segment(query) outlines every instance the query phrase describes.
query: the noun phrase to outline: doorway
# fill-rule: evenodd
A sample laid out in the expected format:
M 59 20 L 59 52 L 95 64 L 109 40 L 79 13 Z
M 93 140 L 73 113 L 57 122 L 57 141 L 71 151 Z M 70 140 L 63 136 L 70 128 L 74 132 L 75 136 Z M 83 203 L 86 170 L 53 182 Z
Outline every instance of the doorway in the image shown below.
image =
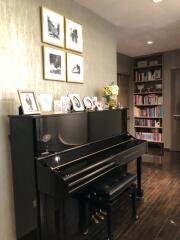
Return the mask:
M 176 70 L 172 70 L 171 79 L 171 130 L 171 142 L 172 146 L 171 147 L 173 151 L 180 151 L 180 69 L 174 69 Z
M 130 76 L 125 74 L 118 73 L 117 76 L 117 83 L 119 87 L 118 102 L 119 102 L 121 106 L 129 108 L 128 109 L 127 114 L 128 120 L 127 124 L 128 132 L 130 132 L 130 109 L 129 111 L 130 105 Z

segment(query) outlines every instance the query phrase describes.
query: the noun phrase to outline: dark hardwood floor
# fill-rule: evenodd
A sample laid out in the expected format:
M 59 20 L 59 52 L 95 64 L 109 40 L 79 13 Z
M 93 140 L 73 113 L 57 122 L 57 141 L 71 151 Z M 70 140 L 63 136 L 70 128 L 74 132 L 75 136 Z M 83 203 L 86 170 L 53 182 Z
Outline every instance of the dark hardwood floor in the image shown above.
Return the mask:
M 144 199 L 138 201 L 138 213 L 139 219 L 135 224 L 130 221 L 130 212 L 126 201 L 122 206 L 122 211 L 119 212 L 115 218 L 115 235 L 117 240 L 180 240 L 180 152 L 164 152 L 164 156 L 157 156 L 147 155 L 143 157 L 143 179 Z M 129 168 L 132 172 L 134 168 L 132 164 Z

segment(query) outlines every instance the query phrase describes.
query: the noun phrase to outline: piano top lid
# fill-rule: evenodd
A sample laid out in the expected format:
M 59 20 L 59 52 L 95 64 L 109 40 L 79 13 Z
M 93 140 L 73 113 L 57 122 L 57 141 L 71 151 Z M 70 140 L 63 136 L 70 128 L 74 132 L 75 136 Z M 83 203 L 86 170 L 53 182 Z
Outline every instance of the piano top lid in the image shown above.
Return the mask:
M 96 144 L 106 141 L 111 141 L 111 139 L 117 138 L 124 135 L 125 136 L 129 137 L 129 139 L 134 139 L 138 140 L 137 139 L 133 137 L 133 136 L 126 132 L 122 132 L 120 135 L 112 136 L 113 137 L 109 138 L 110 137 L 96 141 L 91 142 L 84 144 L 72 147 L 73 148 L 66 149 L 59 152 L 55 152 L 51 153 L 44 155 L 46 154 L 42 154 L 39 156 L 35 157 L 35 159 L 40 161 L 41 160 L 47 159 L 55 156 L 60 155 L 64 153 L 66 153 L 76 150 L 83 148 L 81 147 L 86 147 L 94 145 L 92 144 Z
M 116 109 L 103 110 L 99 111 L 84 111 L 74 112 L 74 111 L 66 113 L 56 113 L 52 112 L 48 113 L 32 114 L 31 116 L 31 114 L 25 115 L 24 114 L 20 115 L 17 114 L 13 115 L 8 115 L 9 118 L 33 118 L 35 119 L 44 117 L 43 118 L 58 116 L 66 115 L 71 114 L 77 114 L 88 113 L 86 114 L 96 112 L 97 114 L 97 112 L 101 113 L 102 112 L 113 111 L 117 111 L 128 110 L 128 108 L 118 108 Z

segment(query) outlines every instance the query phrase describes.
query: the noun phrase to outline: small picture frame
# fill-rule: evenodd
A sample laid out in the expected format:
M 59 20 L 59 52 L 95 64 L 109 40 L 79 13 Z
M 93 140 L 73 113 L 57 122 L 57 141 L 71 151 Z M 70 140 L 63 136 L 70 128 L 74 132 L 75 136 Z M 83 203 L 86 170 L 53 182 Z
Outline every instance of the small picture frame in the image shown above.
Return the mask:
M 57 99 L 55 100 L 54 101 L 54 112 L 57 113 L 62 113 L 62 100 L 58 99 Z
M 97 98 L 98 97 L 94 96 L 92 97 L 91 97 L 93 105 L 93 109 L 96 109 L 97 107 L 97 101 L 98 103 Z
M 34 91 L 26 90 L 18 90 L 18 94 L 20 99 L 22 110 L 24 115 L 26 115 L 39 114 L 40 112 L 39 107 L 36 96 Z
M 54 45 L 60 47 L 64 47 L 64 17 L 61 15 L 55 12 L 44 7 L 41 8 L 42 22 L 42 41 L 46 43 Z
M 56 48 L 44 47 L 44 79 L 48 80 L 65 81 L 66 81 L 66 61 L 65 52 Z
M 61 100 L 62 108 L 62 113 L 67 113 L 71 111 L 71 101 L 69 97 L 67 96 L 63 96 L 59 99 Z
M 84 97 L 83 101 L 84 105 L 87 110 L 92 110 L 93 108 L 93 103 L 91 98 L 89 97 Z
M 72 50 L 82 53 L 83 51 L 83 29 L 82 25 L 67 18 L 66 19 L 66 48 Z
M 67 53 L 67 80 L 68 82 L 79 83 L 83 83 L 84 69 L 83 61 L 83 57 L 75 54 L 69 53 Z
M 73 109 L 75 111 L 84 111 L 84 107 L 80 99 L 80 96 L 77 94 L 70 94 L 68 95 L 72 103 Z
M 39 100 L 41 112 L 52 112 L 52 108 L 53 98 L 51 94 L 47 93 L 40 93 L 39 96 Z
M 97 110 L 99 111 L 103 111 L 105 108 L 104 102 L 102 101 L 97 101 Z

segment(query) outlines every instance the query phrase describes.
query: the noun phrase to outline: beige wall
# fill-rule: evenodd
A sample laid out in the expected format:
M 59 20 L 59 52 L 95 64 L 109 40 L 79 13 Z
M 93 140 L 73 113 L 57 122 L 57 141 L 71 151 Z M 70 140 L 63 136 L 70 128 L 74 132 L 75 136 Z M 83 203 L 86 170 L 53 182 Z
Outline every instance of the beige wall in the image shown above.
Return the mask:
M 7 115 L 17 113 L 17 108 L 19 104 L 19 100 L 17 96 L 17 89 L 30 89 L 38 91 L 43 91 L 52 93 L 56 98 L 69 93 L 79 93 L 81 97 L 95 95 L 106 84 L 116 80 L 117 69 L 116 62 L 116 30 L 114 26 L 82 7 L 78 5 L 71 0 L 48 0 L 44 1 L 38 0 L 0 0 L 0 30 L 1 34 L 0 41 L 0 239 L 5 240 L 15 240 L 13 201 L 12 187 L 11 166 L 8 135 L 9 131 Z M 76 84 L 56 82 L 43 80 L 42 75 L 42 56 L 40 26 L 40 14 L 39 7 L 43 5 L 83 24 L 84 34 L 84 59 L 85 65 L 84 84 Z
M 119 53 L 117 53 L 117 73 L 125 74 L 130 75 L 132 75 L 133 62 L 133 58 L 123 54 Z
M 165 148 L 171 148 L 171 72 L 173 69 L 177 69 L 180 68 L 180 50 L 175 50 L 177 51 L 171 51 L 164 53 L 164 96 L 164 120 L 163 129 L 164 135 Z

